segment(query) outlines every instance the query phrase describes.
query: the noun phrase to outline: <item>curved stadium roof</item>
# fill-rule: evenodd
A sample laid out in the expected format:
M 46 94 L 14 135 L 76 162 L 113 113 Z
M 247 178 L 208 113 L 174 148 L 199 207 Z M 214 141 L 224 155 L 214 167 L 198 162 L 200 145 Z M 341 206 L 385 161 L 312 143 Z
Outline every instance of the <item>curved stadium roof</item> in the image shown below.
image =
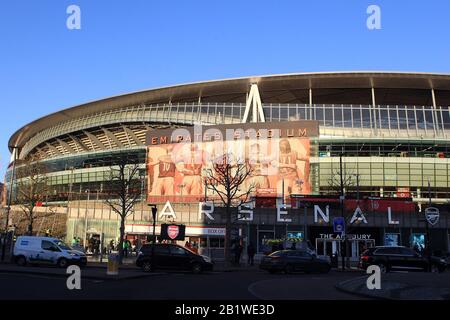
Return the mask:
M 197 102 L 201 96 L 202 102 L 220 102 L 225 103 L 244 102 L 251 83 L 258 83 L 261 96 L 263 103 L 309 103 L 309 89 L 313 90 L 314 100 L 319 100 L 323 103 L 335 103 L 334 99 L 341 101 L 347 101 L 344 96 L 351 97 L 347 103 L 372 104 L 371 96 L 367 93 L 367 89 L 376 88 L 377 104 L 399 100 L 398 104 L 432 104 L 431 99 L 430 88 L 443 93 L 437 97 L 437 104 L 444 103 L 450 104 L 450 74 L 441 74 L 406 72 L 384 72 L 362 71 L 360 72 L 336 72 L 302 73 L 259 76 L 237 78 L 199 82 L 162 87 L 119 95 L 74 106 L 45 116 L 26 125 L 13 134 L 9 141 L 9 147 L 12 152 L 12 146 L 21 147 L 38 132 L 63 122 L 101 111 L 119 109 L 127 106 L 144 104 Z M 408 92 L 396 93 L 396 89 L 409 90 Z

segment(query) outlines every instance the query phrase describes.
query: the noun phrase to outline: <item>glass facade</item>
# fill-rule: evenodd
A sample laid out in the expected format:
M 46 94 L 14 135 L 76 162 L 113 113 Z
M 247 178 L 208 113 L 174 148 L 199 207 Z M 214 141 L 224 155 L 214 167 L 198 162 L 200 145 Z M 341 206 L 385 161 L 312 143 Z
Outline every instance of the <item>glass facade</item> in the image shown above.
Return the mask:
M 363 195 L 386 196 L 397 196 L 398 188 L 407 188 L 412 197 L 428 197 L 427 185 L 430 180 L 433 198 L 450 198 L 450 178 L 449 171 L 450 147 L 448 136 L 450 129 L 450 112 L 448 107 L 414 106 L 326 105 L 292 104 L 263 104 L 266 122 L 296 120 L 318 120 L 320 128 L 320 137 L 312 141 L 311 178 L 314 193 L 335 193 L 334 177 L 339 174 L 339 155 L 343 155 L 344 172 L 348 180 L 346 187 L 348 193 L 359 192 Z M 124 130 L 132 130 L 134 124 L 151 128 L 160 123 L 170 124 L 175 123 L 182 125 L 240 123 L 245 109 L 245 104 L 209 104 L 186 103 L 180 104 L 142 105 L 92 114 L 53 126 L 35 135 L 23 148 L 22 154 L 26 154 L 45 141 L 91 128 L 100 128 L 109 124 L 121 124 Z M 131 157 L 136 157 L 142 165 L 141 180 L 145 189 L 145 134 L 136 135 L 134 139 L 140 139 L 141 145 L 121 143 L 114 140 L 127 141 L 119 132 L 112 131 L 101 139 L 110 138 L 110 143 L 105 143 L 111 150 L 86 151 L 82 150 L 78 153 L 46 159 L 50 186 L 49 199 L 55 201 L 66 201 L 72 198 L 83 199 L 87 197 L 86 190 L 101 198 L 109 177 L 109 167 L 114 164 L 114 154 L 125 154 Z M 5 181 L 10 182 L 8 173 Z

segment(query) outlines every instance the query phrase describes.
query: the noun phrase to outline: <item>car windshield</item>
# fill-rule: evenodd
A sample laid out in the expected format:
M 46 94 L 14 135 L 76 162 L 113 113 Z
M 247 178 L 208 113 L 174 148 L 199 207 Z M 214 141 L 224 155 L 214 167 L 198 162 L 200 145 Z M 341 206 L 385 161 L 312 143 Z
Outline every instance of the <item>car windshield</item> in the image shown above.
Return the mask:
M 62 241 L 61 240 L 57 240 L 53 242 L 61 249 L 64 250 L 71 250 L 73 249 Z
M 282 256 L 283 252 L 284 251 L 277 251 L 273 253 L 268 256 L 274 257 L 277 257 Z

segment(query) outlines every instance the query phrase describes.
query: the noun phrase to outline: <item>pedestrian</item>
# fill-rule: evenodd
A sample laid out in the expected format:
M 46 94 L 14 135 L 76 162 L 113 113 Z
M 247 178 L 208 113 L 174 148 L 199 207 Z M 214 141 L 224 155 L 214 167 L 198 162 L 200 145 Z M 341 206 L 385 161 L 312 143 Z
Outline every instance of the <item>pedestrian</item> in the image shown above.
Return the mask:
M 255 249 L 252 242 L 251 241 L 247 247 L 248 263 L 251 266 L 255 265 L 254 264 Z
M 194 241 L 192 247 L 192 251 L 198 254 L 198 247 L 197 242 Z
M 190 250 L 192 250 L 192 249 L 191 245 L 189 241 L 186 241 L 185 245 L 185 249 L 186 248 Z
M 75 237 L 74 236 L 71 242 L 71 246 L 73 247 L 77 246 L 77 238 Z
M 123 249 L 124 257 L 127 258 L 128 256 L 129 244 L 128 240 L 124 240 L 123 243 Z
M 111 239 L 109 245 L 109 253 L 111 254 L 114 249 L 114 239 Z

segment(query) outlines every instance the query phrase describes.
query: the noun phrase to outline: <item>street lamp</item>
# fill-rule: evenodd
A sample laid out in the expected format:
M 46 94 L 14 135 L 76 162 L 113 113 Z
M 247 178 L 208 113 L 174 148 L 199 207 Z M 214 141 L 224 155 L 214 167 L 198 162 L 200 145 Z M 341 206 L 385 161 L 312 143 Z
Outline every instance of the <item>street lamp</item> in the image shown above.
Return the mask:
M 153 236 L 151 258 L 151 266 L 152 272 L 154 269 L 155 262 L 154 257 L 154 252 L 156 241 L 156 224 L 157 210 L 157 206 L 154 204 L 149 204 L 147 205 L 151 207 L 153 222 Z
M 86 188 L 85 193 L 87 193 L 86 209 L 85 214 L 85 225 L 84 232 L 85 230 L 84 239 L 84 247 L 86 247 L 87 241 L 87 228 L 88 222 L 87 224 L 88 207 L 88 203 L 90 199 L 90 190 Z

